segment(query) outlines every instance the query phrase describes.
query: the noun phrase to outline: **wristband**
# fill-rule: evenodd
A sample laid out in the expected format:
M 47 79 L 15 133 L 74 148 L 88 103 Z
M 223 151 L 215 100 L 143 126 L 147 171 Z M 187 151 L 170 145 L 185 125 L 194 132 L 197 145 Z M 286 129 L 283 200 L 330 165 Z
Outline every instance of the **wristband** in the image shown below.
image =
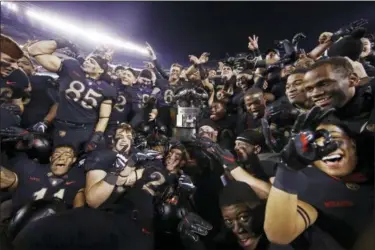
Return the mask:
M 293 194 L 297 194 L 301 187 L 301 183 L 303 186 L 303 179 L 299 172 L 294 170 L 289 169 L 287 166 L 282 163 L 280 164 L 278 164 L 278 165 L 275 178 L 273 185 L 276 188 L 288 193 Z
M 116 184 L 118 177 L 115 173 L 107 173 L 107 174 L 103 180 L 105 182 L 111 185 L 116 185 Z

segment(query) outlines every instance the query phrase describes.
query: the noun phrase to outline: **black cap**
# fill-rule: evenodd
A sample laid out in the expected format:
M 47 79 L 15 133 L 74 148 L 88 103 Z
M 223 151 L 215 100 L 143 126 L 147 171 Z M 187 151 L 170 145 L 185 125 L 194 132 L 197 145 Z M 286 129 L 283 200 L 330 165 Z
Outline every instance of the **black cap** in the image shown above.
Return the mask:
M 219 199 L 219 203 L 220 207 L 250 202 L 260 201 L 259 197 L 256 194 L 252 188 L 247 184 L 243 182 L 237 181 L 230 181 L 223 189 L 220 194 Z
M 363 44 L 361 40 L 362 37 L 364 37 L 366 30 L 362 28 L 360 28 L 354 32 L 350 35 L 344 37 L 336 42 L 329 48 L 328 52 L 328 56 L 330 57 L 334 57 L 338 56 L 343 57 L 347 57 L 354 61 L 356 61 L 359 59 L 363 49 Z
M 107 60 L 104 59 L 98 56 L 93 56 L 92 58 L 96 61 L 103 70 L 104 72 L 101 74 L 105 74 L 107 72 L 108 68 L 108 64 Z
M 114 71 L 115 72 L 117 72 L 119 70 L 125 70 L 125 67 L 121 65 L 120 65 L 116 66 L 116 67 Z
M 139 77 L 143 77 L 151 80 L 152 79 L 152 75 L 151 71 L 147 69 L 144 69 L 140 72 Z
M 251 145 L 257 145 L 264 146 L 265 142 L 264 137 L 262 133 L 256 130 L 246 130 L 237 136 L 236 140 L 241 141 L 247 143 Z
M 268 54 L 271 52 L 273 52 L 277 54 L 279 57 L 280 55 L 280 54 L 279 50 L 272 48 L 270 49 L 268 49 L 265 54 L 267 55 Z

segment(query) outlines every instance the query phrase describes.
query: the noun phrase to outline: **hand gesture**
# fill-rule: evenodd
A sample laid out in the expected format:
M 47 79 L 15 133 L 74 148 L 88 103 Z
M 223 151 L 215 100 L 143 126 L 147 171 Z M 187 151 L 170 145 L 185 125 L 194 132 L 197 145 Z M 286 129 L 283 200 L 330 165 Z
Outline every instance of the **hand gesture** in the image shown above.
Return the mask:
M 299 115 L 292 130 L 293 136 L 288 143 L 283 149 L 280 154 L 283 162 L 291 169 L 296 170 L 300 170 L 306 167 L 315 161 L 335 151 L 338 147 L 337 142 L 333 141 L 329 132 L 325 130 L 321 130 L 315 131 L 322 119 L 330 114 L 335 110 L 331 109 L 326 112 L 319 107 L 313 107 L 309 112 Z M 323 138 L 324 141 L 323 145 L 318 145 L 315 141 L 319 138 Z
M 259 37 L 255 35 L 252 36 L 254 37 L 249 36 L 248 39 L 249 37 L 249 41 L 248 46 L 249 50 L 253 51 L 259 48 L 258 43 L 258 41 Z
M 48 123 L 44 121 L 40 121 L 42 122 L 39 122 L 32 126 L 32 130 L 36 132 L 45 133 L 47 131 L 48 127 Z
M 146 42 L 146 49 L 148 52 L 151 59 L 151 60 L 155 60 L 157 59 L 156 54 L 150 44 Z
M 183 174 L 179 177 L 178 184 L 181 189 L 185 190 L 190 193 L 194 192 L 196 189 L 196 188 L 193 182 L 190 177 L 190 176 Z
M 189 58 L 190 62 L 191 62 L 196 65 L 199 65 L 200 63 L 199 59 L 195 56 L 193 55 L 189 55 Z
M 144 61 L 143 64 L 144 62 L 145 68 L 153 70 L 155 67 L 153 63 L 151 62 Z
M 178 232 L 180 232 L 181 237 L 190 239 L 196 243 L 199 239 L 199 235 L 202 236 L 206 236 L 211 229 L 213 228 L 211 224 L 210 224 L 204 220 L 199 216 L 193 213 L 190 213 L 184 217 L 179 224 L 177 228 Z
M 209 59 L 209 57 L 210 53 L 206 52 L 205 52 L 200 56 L 199 60 L 201 64 L 202 64 L 206 63 Z
M 333 34 L 334 33 L 328 32 L 324 32 L 321 34 L 320 35 L 318 40 L 320 45 L 321 44 L 322 44 L 326 43 L 330 41 Z

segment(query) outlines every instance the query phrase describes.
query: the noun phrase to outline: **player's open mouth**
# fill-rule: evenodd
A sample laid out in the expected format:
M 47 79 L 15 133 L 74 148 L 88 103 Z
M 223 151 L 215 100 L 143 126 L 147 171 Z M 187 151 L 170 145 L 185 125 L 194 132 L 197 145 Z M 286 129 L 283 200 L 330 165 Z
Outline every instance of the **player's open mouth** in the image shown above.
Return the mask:
M 334 154 L 333 154 L 323 157 L 322 160 L 327 166 L 331 168 L 335 168 L 339 167 L 341 161 L 343 160 L 344 156 L 341 154 L 336 154 L 338 153 Z
M 55 166 L 58 168 L 66 167 L 65 166 L 65 164 L 56 164 Z
M 242 247 L 248 247 L 254 244 L 256 239 L 249 236 L 245 236 L 244 238 L 243 236 L 238 238 L 239 242 Z
M 331 102 L 331 97 L 325 97 L 323 98 L 317 99 L 314 101 L 316 105 L 323 107 L 324 107 L 330 104 Z

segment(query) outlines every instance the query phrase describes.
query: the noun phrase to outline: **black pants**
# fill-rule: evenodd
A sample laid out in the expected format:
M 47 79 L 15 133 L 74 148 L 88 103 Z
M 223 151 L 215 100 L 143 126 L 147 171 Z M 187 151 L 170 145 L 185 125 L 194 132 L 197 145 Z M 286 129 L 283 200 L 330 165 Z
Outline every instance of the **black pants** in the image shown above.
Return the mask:
M 89 208 L 78 208 L 56 215 L 50 216 L 30 224 L 19 233 L 13 243 L 16 250 L 112 250 L 153 250 L 153 234 L 143 231 L 141 225 L 128 214 L 113 213 Z
M 72 145 L 79 150 L 83 150 L 85 145 L 90 140 L 95 128 L 95 124 L 85 124 L 87 125 L 79 124 L 72 124 L 56 121 L 54 124 L 53 142 L 55 146 L 58 145 Z

